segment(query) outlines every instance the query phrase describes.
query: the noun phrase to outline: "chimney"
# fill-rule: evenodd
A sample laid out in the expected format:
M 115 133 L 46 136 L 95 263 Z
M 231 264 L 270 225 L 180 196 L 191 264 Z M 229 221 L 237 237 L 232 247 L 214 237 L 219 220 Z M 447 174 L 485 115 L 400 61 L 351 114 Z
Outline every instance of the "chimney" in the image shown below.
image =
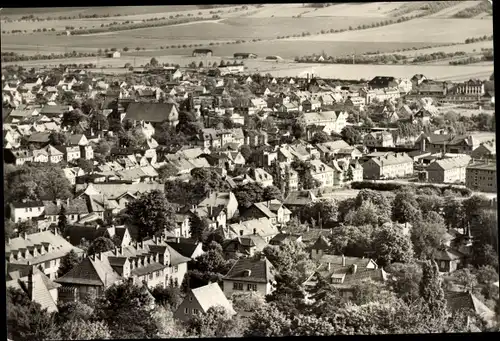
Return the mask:
M 357 265 L 356 264 L 352 264 L 352 274 L 356 274 L 357 270 Z
M 27 235 L 25 231 L 22 235 L 23 239 L 26 240 L 27 239 Z
M 241 230 L 238 232 L 240 232 L 240 236 L 243 236 L 243 232 L 245 231 Z
M 256 235 L 256 228 L 253 229 L 253 234 Z
M 68 198 L 67 197 L 66 203 L 66 207 L 69 207 L 69 203 L 70 199 Z
M 327 270 L 330 271 L 331 269 L 331 264 L 329 261 L 327 264 Z
M 175 240 L 176 243 L 180 243 L 180 238 L 178 237 L 176 237 Z
M 345 257 L 342 253 L 342 266 L 345 267 L 346 266 Z

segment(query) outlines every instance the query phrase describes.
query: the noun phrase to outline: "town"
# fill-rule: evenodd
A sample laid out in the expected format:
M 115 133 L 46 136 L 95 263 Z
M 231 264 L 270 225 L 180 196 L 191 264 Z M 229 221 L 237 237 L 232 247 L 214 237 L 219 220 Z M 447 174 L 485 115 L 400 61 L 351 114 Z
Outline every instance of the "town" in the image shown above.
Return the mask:
M 128 65 L 122 74 L 106 74 L 106 69 L 89 71 L 84 65 L 65 65 L 55 68 L 3 67 L 2 76 L 4 158 L 5 238 L 8 338 L 14 340 L 277 336 L 498 331 L 499 304 L 496 151 L 494 103 L 494 78 L 461 82 L 435 81 L 420 73 L 404 80 L 383 74 L 370 80 L 324 79 L 311 72 L 302 77 L 284 77 L 245 72 L 244 61 L 254 55 L 243 51 L 224 65 L 162 65 L 154 58 L 141 70 Z M 192 56 L 208 55 L 213 51 L 199 48 Z

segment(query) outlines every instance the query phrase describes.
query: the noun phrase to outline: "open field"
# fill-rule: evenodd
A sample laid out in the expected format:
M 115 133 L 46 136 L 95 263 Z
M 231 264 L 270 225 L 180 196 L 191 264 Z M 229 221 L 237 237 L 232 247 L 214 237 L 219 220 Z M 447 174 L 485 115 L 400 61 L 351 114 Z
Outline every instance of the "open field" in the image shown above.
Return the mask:
M 291 38 L 286 40 L 293 41 L 300 41 L 304 40 L 330 42 L 345 41 L 366 41 L 369 36 L 371 41 L 384 42 L 418 42 L 441 43 L 464 42 L 466 38 L 493 34 L 493 22 L 488 20 L 466 19 L 417 19 L 394 25 L 372 28 L 364 30 L 327 34 L 302 38 Z
M 315 10 L 312 8 L 307 8 L 298 3 L 292 4 L 266 4 L 255 13 L 249 16 L 249 18 L 269 18 L 274 17 L 278 18 L 285 17 L 290 18 L 311 10 Z
M 163 17 L 167 18 L 172 15 L 182 14 L 184 18 L 190 15 L 195 18 L 196 16 L 210 18 L 212 9 L 197 9 L 196 6 L 185 6 L 184 11 L 181 6 L 152 6 L 158 8 L 158 11 L 149 13 L 149 12 L 142 13 L 138 11 L 130 15 L 126 15 L 103 18 L 89 18 L 61 20 L 35 21 L 24 21 L 2 22 L 2 31 L 23 30 L 30 32 L 34 29 L 53 28 L 57 30 L 65 29 L 66 26 L 72 26 L 76 28 L 87 28 L 100 27 L 101 24 L 108 24 L 112 22 L 116 22 L 120 23 L 125 21 L 140 22 L 144 20 Z M 237 17 L 256 9 L 250 6 L 248 10 L 244 11 L 233 11 L 242 6 L 233 6 L 222 9 L 225 13 L 219 13 L 220 17 L 227 18 Z M 56 16 L 63 15 L 58 13 Z M 173 7 L 173 10 L 168 8 Z
M 464 1 L 460 3 L 430 15 L 429 18 L 452 18 L 454 14 L 455 14 L 465 9 L 476 6 L 478 5 L 478 1 Z
M 309 17 L 330 16 L 334 17 L 341 16 L 353 16 L 366 17 L 387 18 L 390 16 L 390 12 L 400 7 L 402 3 L 394 2 L 380 2 L 376 3 L 371 3 L 343 4 L 339 3 L 328 7 L 313 9 L 310 8 L 311 12 L 304 14 L 303 17 Z M 356 6 L 353 11 L 353 5 Z
M 32 15 L 43 18 L 50 17 L 64 16 L 93 15 L 95 14 L 100 15 L 126 15 L 149 14 L 175 12 L 190 10 L 195 10 L 199 7 L 195 5 L 171 5 L 167 6 L 114 6 L 92 7 L 57 7 L 35 8 L 2 8 L 2 17 L 7 17 L 13 19 L 17 19 L 23 16 Z
M 493 41 L 482 41 L 478 42 L 469 44 L 462 44 L 450 46 L 440 46 L 418 50 L 407 51 L 395 52 L 396 54 L 410 56 L 415 56 L 429 54 L 437 52 L 451 53 L 452 52 L 463 51 L 467 53 L 480 52 L 482 48 L 493 48 Z M 392 54 L 392 51 L 387 53 L 380 53 L 383 54 Z

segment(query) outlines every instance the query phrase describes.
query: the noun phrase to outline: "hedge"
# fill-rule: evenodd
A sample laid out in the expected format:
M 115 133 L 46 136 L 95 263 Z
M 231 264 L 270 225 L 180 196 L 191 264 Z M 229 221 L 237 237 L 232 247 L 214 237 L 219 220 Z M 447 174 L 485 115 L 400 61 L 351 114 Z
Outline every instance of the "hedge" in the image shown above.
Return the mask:
M 443 195 L 446 190 L 451 191 L 455 193 L 459 194 L 464 197 L 468 197 L 472 195 L 472 191 L 468 188 L 458 187 L 451 185 L 442 187 L 431 184 L 420 185 L 408 183 L 408 184 L 378 182 L 363 181 L 359 182 L 351 182 L 351 189 L 369 189 L 379 191 L 396 191 L 405 187 L 416 188 L 420 189 L 429 188 L 434 190 Z

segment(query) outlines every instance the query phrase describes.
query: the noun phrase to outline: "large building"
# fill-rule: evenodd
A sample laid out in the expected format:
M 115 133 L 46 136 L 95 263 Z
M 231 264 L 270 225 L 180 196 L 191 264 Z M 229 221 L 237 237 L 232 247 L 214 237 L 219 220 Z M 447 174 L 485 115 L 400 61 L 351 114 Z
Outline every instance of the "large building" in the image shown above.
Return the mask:
M 408 176 L 413 174 L 413 159 L 405 153 L 397 153 L 393 154 L 389 154 L 385 156 L 371 158 L 363 164 L 363 176 L 367 179 L 381 179 L 385 178 L 388 179 Z
M 310 169 L 310 173 L 313 178 L 320 182 L 320 187 L 332 187 L 334 184 L 334 170 L 329 166 L 325 164 L 319 160 L 310 160 L 311 167 Z
M 428 180 L 434 183 L 448 183 L 465 182 L 466 176 L 466 169 L 471 159 L 471 157 L 467 155 L 461 155 L 461 156 L 449 158 L 438 160 L 430 164 L 427 168 Z
M 496 164 L 493 162 L 487 162 L 476 163 L 469 165 L 466 169 L 466 186 L 472 190 L 484 192 L 497 192 Z

